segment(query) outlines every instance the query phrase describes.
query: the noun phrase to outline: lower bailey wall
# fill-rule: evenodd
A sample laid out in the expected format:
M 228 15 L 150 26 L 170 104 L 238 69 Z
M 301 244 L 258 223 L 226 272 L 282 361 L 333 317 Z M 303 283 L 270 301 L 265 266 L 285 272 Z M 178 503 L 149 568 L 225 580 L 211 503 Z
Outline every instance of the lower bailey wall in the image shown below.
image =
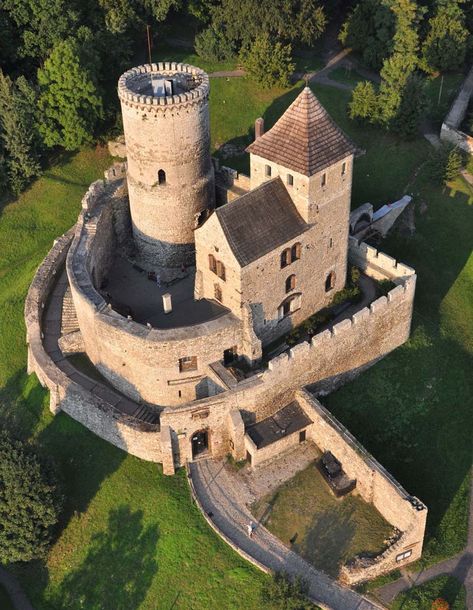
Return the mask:
M 37 271 L 28 292 L 25 304 L 25 319 L 27 331 L 28 357 L 28 373 L 36 373 L 41 384 L 50 391 L 50 408 L 53 413 L 64 411 L 100 437 L 127 452 L 143 459 L 156 462 L 162 462 L 159 425 L 146 424 L 119 412 L 111 405 L 72 380 L 56 365 L 45 350 L 43 345 L 42 324 L 43 310 L 51 292 L 64 265 L 65 260 L 73 235 L 73 229 L 57 240 Z
M 427 509 L 419 502 L 423 510 L 419 510 L 414 506 L 418 501 L 407 493 L 387 472 L 354 438 L 343 425 L 339 422 L 309 393 L 303 390 L 296 393 L 296 399 L 313 423 L 307 429 L 307 438 L 311 440 L 323 451 L 330 451 L 340 462 L 349 479 L 356 479 L 356 490 L 366 502 L 371 503 L 383 516 L 391 524 L 401 532 L 400 537 L 380 555 L 375 558 L 361 558 L 342 568 L 342 577 L 349 585 L 375 577 L 381 574 L 419 559 L 421 555 L 427 515 Z

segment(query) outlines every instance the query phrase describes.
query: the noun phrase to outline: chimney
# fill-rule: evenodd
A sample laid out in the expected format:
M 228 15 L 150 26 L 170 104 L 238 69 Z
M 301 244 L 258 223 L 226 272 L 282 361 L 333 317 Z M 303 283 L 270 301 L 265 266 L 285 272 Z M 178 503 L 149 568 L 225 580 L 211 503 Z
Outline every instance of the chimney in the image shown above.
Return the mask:
M 170 293 L 166 293 L 162 295 L 164 313 L 167 314 L 172 312 L 172 297 Z
M 255 140 L 262 136 L 264 133 L 264 118 L 260 117 L 256 119 L 255 124 Z

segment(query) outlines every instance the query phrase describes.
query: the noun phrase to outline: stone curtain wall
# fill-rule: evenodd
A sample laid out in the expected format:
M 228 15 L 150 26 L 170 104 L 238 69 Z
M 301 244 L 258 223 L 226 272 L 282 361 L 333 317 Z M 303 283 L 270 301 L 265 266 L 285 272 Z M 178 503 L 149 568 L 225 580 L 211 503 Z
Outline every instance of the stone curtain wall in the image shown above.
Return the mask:
M 427 509 L 417 510 L 411 502 L 412 497 L 387 472 L 356 440 L 341 423 L 329 413 L 312 395 L 305 391 L 299 391 L 296 395 L 298 402 L 313 422 L 307 429 L 307 438 L 311 440 L 323 451 L 331 451 L 340 462 L 348 477 L 357 481 L 356 492 L 367 502 L 372 503 L 388 522 L 402 532 L 400 538 L 377 557 L 368 561 L 356 561 L 351 565 L 343 567 L 341 575 L 344 581 L 351 585 L 374 577 L 417 560 L 421 555 L 427 515 Z M 403 561 L 396 561 L 396 557 L 409 550 L 413 553 Z
M 459 127 L 465 117 L 473 90 L 473 67 L 472 67 L 449 111 L 442 125 L 440 136 L 441 140 L 448 142 L 464 150 L 469 154 L 473 154 L 473 138 L 459 129 Z
M 50 391 L 50 410 L 55 413 L 62 410 L 102 438 L 133 455 L 150 461 L 161 462 L 161 454 L 159 438 L 159 426 L 146 424 L 125 416 L 108 403 L 75 382 L 57 367 L 44 348 L 42 337 L 42 318 L 45 305 L 63 267 L 73 235 L 73 228 L 58 239 L 36 273 L 28 293 L 25 304 L 25 319 L 27 331 L 28 357 L 28 374 L 35 373 L 41 384 Z
M 241 354 L 248 348 L 248 341 L 242 330 L 242 322 L 230 313 L 204 323 L 175 329 L 154 329 L 127 319 L 111 309 L 94 287 L 100 284 L 102 273 L 113 261 L 114 230 L 113 222 L 118 213 L 118 202 L 126 203 L 121 194 L 122 183 L 116 179 L 108 189 L 100 182 L 94 183 L 84 199 L 84 208 L 79 217 L 75 237 L 68 256 L 67 269 L 73 299 L 87 355 L 104 376 L 122 392 L 134 400 L 140 400 L 159 405 L 174 405 L 194 400 L 202 390 L 205 394 L 208 365 L 223 358 L 223 351 L 236 345 Z M 179 372 L 179 359 L 187 356 L 197 356 L 197 369 L 189 372 Z

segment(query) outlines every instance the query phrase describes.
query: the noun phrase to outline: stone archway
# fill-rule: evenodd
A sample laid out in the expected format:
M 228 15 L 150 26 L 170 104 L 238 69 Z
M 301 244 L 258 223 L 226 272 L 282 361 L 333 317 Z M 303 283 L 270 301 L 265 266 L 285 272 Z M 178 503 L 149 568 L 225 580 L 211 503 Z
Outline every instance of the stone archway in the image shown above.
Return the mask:
M 193 460 L 209 455 L 210 453 L 209 449 L 210 445 L 210 433 L 208 429 L 203 429 L 193 433 L 191 437 L 191 441 L 192 457 Z

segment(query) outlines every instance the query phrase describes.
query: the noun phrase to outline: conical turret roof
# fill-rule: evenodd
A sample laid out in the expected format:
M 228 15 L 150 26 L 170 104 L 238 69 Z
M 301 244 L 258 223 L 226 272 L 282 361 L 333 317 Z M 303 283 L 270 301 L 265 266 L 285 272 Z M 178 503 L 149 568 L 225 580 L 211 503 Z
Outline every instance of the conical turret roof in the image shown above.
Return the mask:
M 355 145 L 334 122 L 313 93 L 309 87 L 305 87 L 297 98 L 269 131 L 258 138 L 248 146 L 247 151 L 299 173 L 309 176 L 319 172 L 347 156 L 356 153 L 358 149 Z

